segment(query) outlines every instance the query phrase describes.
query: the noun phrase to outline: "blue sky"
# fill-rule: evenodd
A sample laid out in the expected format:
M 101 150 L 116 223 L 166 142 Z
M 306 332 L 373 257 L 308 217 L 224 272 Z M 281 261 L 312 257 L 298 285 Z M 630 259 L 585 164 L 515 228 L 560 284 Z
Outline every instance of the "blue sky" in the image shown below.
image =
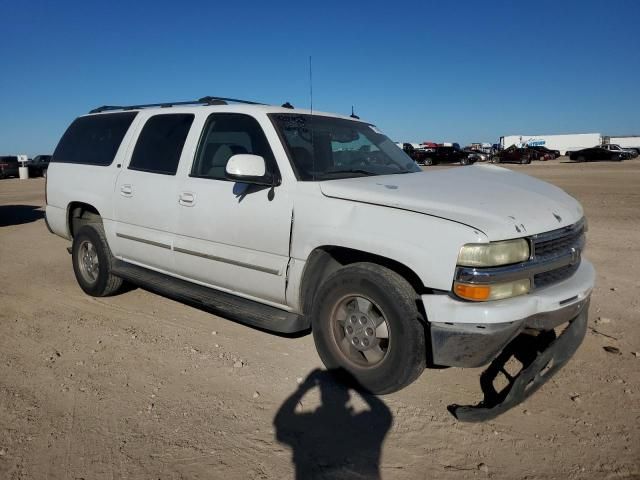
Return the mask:
M 1 39 L 0 59 L 0 153 L 50 153 L 72 119 L 98 105 L 197 99 L 205 95 L 229 96 L 279 104 L 287 101 L 306 108 L 309 104 L 308 57 L 313 57 L 314 109 L 348 114 L 352 104 L 362 118 L 374 123 L 396 141 L 496 141 L 501 134 L 597 132 L 605 134 L 640 134 L 640 2 L 635 0 L 585 1 L 414 1 L 237 2 L 141 1 L 62 1 L 0 0 Z

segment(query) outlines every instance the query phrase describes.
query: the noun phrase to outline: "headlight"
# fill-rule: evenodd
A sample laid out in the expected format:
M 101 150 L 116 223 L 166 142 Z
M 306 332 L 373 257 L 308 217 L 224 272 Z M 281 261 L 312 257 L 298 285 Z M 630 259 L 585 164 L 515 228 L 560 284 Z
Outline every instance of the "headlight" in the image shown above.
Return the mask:
M 530 256 L 530 250 L 528 241 L 524 239 L 495 242 L 484 244 L 468 244 L 463 246 L 459 252 L 458 261 L 458 266 L 475 267 L 488 267 L 512 264 L 522 262 L 528 260 Z
M 467 284 L 458 282 L 454 282 L 454 293 L 458 296 L 464 299 L 474 301 L 484 301 L 505 299 L 529 293 L 531 286 L 531 281 L 527 278 L 514 281 L 494 284 Z

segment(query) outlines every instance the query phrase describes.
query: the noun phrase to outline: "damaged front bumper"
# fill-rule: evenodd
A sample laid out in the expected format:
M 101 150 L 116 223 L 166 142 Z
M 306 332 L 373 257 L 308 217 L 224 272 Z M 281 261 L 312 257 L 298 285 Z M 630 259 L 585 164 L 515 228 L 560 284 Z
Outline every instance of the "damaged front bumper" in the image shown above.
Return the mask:
M 452 405 L 449 409 L 456 418 L 465 421 L 481 421 L 493 418 L 523 401 L 535 391 L 570 359 L 584 338 L 587 326 L 589 302 L 595 279 L 595 271 L 588 261 L 584 260 L 572 277 L 551 287 L 524 296 L 502 301 L 478 303 L 456 301 L 445 295 L 422 296 L 429 323 L 431 346 L 431 360 L 435 365 L 465 367 L 478 367 L 489 364 L 481 376 L 480 382 L 485 399 L 475 406 L 464 406 Z M 507 379 L 507 386 L 497 392 L 493 381 L 501 374 Z M 522 367 L 517 373 L 510 372 L 505 367 L 514 357 Z
M 487 364 L 496 357 L 508 344 L 522 332 L 527 331 L 549 331 L 566 323 L 574 321 L 582 312 L 588 310 L 589 296 L 555 311 L 536 314 L 522 320 L 504 323 L 492 324 L 458 324 L 436 323 L 430 323 L 433 363 L 437 365 L 461 367 L 479 367 Z
M 458 419 L 462 421 L 476 422 L 490 420 L 522 402 L 531 395 L 568 362 L 584 339 L 587 328 L 588 318 L 589 298 L 579 303 L 577 314 L 569 322 L 565 329 L 557 337 L 554 330 L 531 330 L 535 335 L 525 331 L 512 340 L 491 363 L 481 375 L 480 382 L 484 397 L 482 401 L 476 405 L 451 405 L 447 408 Z M 504 368 L 511 359 L 516 359 L 522 366 L 520 371 L 513 376 Z M 500 374 L 504 375 L 508 382 L 506 386 L 498 392 L 494 385 L 494 381 Z M 538 319 L 546 327 L 551 324 L 546 324 L 547 319 Z

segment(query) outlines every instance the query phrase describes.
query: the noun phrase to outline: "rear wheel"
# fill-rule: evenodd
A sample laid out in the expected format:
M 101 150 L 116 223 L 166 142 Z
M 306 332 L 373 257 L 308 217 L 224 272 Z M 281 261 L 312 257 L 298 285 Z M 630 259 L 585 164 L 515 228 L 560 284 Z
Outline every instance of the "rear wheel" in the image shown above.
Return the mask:
M 122 285 L 124 280 L 111 274 L 113 258 L 106 240 L 102 224 L 96 224 L 82 226 L 73 238 L 72 257 L 74 272 L 78 283 L 84 292 L 92 296 L 99 297 L 113 295 Z
M 470 161 L 468 157 L 467 157 L 460 159 L 460 163 L 463 165 L 469 165 L 470 163 Z
M 357 263 L 339 269 L 326 280 L 318 291 L 312 314 L 312 329 L 317 350 L 327 369 L 344 368 L 366 389 L 374 393 L 381 394 L 394 392 L 413 382 L 424 370 L 426 362 L 425 332 L 422 323 L 424 319 L 417 308 L 418 295 L 408 282 L 398 274 L 384 267 L 368 263 Z
M 586 160 L 587 159 L 583 156 L 578 156 L 577 158 L 577 162 L 585 162 Z
M 432 158 L 427 157 L 427 158 L 424 159 L 424 165 L 426 166 L 430 166 L 434 164 L 434 162 Z

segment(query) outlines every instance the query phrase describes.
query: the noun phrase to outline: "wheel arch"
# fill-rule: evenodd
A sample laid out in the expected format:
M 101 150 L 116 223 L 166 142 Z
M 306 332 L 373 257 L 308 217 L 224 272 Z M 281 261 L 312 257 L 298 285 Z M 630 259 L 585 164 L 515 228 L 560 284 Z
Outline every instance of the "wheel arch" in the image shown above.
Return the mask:
M 404 264 L 393 259 L 361 250 L 333 245 L 323 245 L 315 248 L 309 256 L 302 275 L 300 291 L 300 306 L 304 315 L 310 314 L 314 302 L 315 294 L 320 286 L 327 277 L 342 267 L 353 263 L 366 262 L 376 264 L 387 268 L 399 274 L 413 287 L 417 294 L 425 293 L 430 290 L 423 283 L 417 273 Z
M 102 217 L 98 210 L 92 205 L 85 202 L 73 201 L 67 207 L 67 229 L 70 239 L 73 239 L 75 233 L 84 225 L 90 223 L 102 223 Z

